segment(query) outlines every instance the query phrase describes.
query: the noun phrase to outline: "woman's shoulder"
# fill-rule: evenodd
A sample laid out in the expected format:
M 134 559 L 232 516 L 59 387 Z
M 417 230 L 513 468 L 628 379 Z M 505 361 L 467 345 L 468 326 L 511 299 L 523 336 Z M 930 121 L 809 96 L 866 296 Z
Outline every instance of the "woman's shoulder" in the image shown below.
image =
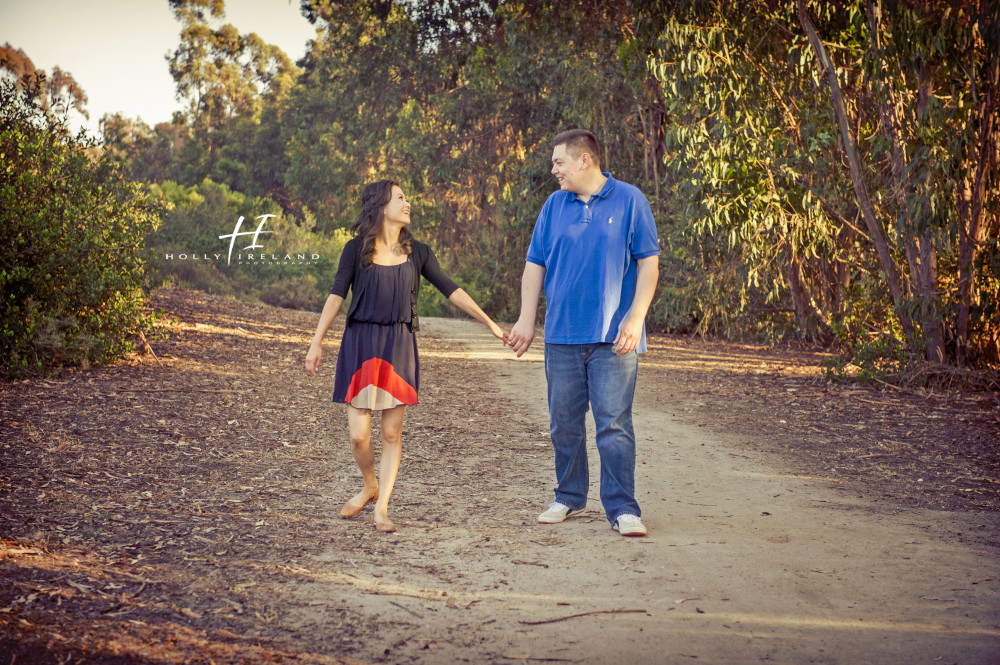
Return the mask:
M 363 241 L 362 237 L 356 235 L 349 239 L 344 245 L 342 250 L 342 254 L 351 255 L 356 255 L 360 253 Z
M 412 251 L 414 255 L 418 260 L 423 261 L 433 252 L 428 245 L 414 238 L 412 242 Z

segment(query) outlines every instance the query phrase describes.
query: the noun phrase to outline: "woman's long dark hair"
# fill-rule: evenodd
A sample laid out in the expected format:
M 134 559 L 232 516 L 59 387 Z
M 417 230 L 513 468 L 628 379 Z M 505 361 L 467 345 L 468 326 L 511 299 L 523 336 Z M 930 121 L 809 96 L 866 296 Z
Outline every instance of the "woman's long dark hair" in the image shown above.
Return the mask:
M 375 240 L 383 228 L 383 210 L 390 201 L 392 196 L 392 188 L 399 184 L 391 180 L 381 180 L 366 185 L 361 195 L 362 209 L 350 230 L 356 236 L 362 237 L 362 243 L 361 258 L 363 267 L 369 267 L 373 262 L 375 251 Z M 413 238 L 408 228 L 404 227 L 400 230 L 399 243 L 406 254 L 410 254 L 412 250 Z

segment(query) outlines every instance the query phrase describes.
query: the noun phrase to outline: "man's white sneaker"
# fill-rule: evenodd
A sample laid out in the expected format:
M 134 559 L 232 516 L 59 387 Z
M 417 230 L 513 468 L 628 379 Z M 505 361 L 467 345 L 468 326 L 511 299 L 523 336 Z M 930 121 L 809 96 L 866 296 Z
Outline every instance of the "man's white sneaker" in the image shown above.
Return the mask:
M 563 522 L 569 516 L 582 512 L 583 509 L 573 509 L 559 502 L 553 502 L 546 511 L 539 515 L 537 521 L 544 524 L 551 524 Z
M 618 517 L 612 528 L 617 531 L 623 536 L 645 536 L 648 532 L 638 516 L 628 514 L 623 514 Z

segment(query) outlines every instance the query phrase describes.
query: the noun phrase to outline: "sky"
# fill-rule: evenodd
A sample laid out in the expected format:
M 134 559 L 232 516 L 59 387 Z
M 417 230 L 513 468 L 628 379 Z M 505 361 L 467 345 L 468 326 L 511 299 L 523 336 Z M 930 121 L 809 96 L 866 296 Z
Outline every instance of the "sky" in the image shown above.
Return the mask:
M 182 109 L 182 103 L 175 99 L 175 88 L 165 57 L 179 45 L 181 25 L 174 19 L 167 0 L 0 0 L 0 45 L 7 43 L 24 51 L 36 67 L 50 73 L 55 65 L 71 74 L 88 96 L 89 121 L 73 113 L 69 123 L 74 129 L 83 126 L 96 133 L 100 119 L 106 113 L 120 112 L 129 117 L 139 117 L 150 126 L 170 120 L 174 111 Z M 219 25 L 230 22 L 243 34 L 255 32 L 265 41 L 281 48 L 294 63 L 305 53 L 307 42 L 315 36 L 315 29 L 300 13 L 298 0 L 225 0 L 225 15 Z

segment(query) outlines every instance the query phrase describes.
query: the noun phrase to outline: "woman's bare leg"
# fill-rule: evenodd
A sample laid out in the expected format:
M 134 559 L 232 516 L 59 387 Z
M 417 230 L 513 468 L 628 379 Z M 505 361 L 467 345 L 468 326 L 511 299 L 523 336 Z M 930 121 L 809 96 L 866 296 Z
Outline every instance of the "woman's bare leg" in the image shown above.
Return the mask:
M 388 505 L 400 464 L 402 448 L 402 432 L 406 405 L 402 405 L 389 409 L 383 410 L 381 422 L 381 438 L 382 444 L 379 479 L 380 487 L 379 496 L 374 508 L 373 519 L 376 523 L 392 525 L 387 516 Z
M 375 455 L 371 442 L 371 411 L 357 408 L 347 404 L 348 420 L 350 433 L 352 454 L 362 474 L 364 485 L 363 489 L 347 502 L 355 508 L 362 508 L 379 493 L 379 485 L 375 472 Z M 348 505 L 345 503 L 344 512 L 348 512 Z

